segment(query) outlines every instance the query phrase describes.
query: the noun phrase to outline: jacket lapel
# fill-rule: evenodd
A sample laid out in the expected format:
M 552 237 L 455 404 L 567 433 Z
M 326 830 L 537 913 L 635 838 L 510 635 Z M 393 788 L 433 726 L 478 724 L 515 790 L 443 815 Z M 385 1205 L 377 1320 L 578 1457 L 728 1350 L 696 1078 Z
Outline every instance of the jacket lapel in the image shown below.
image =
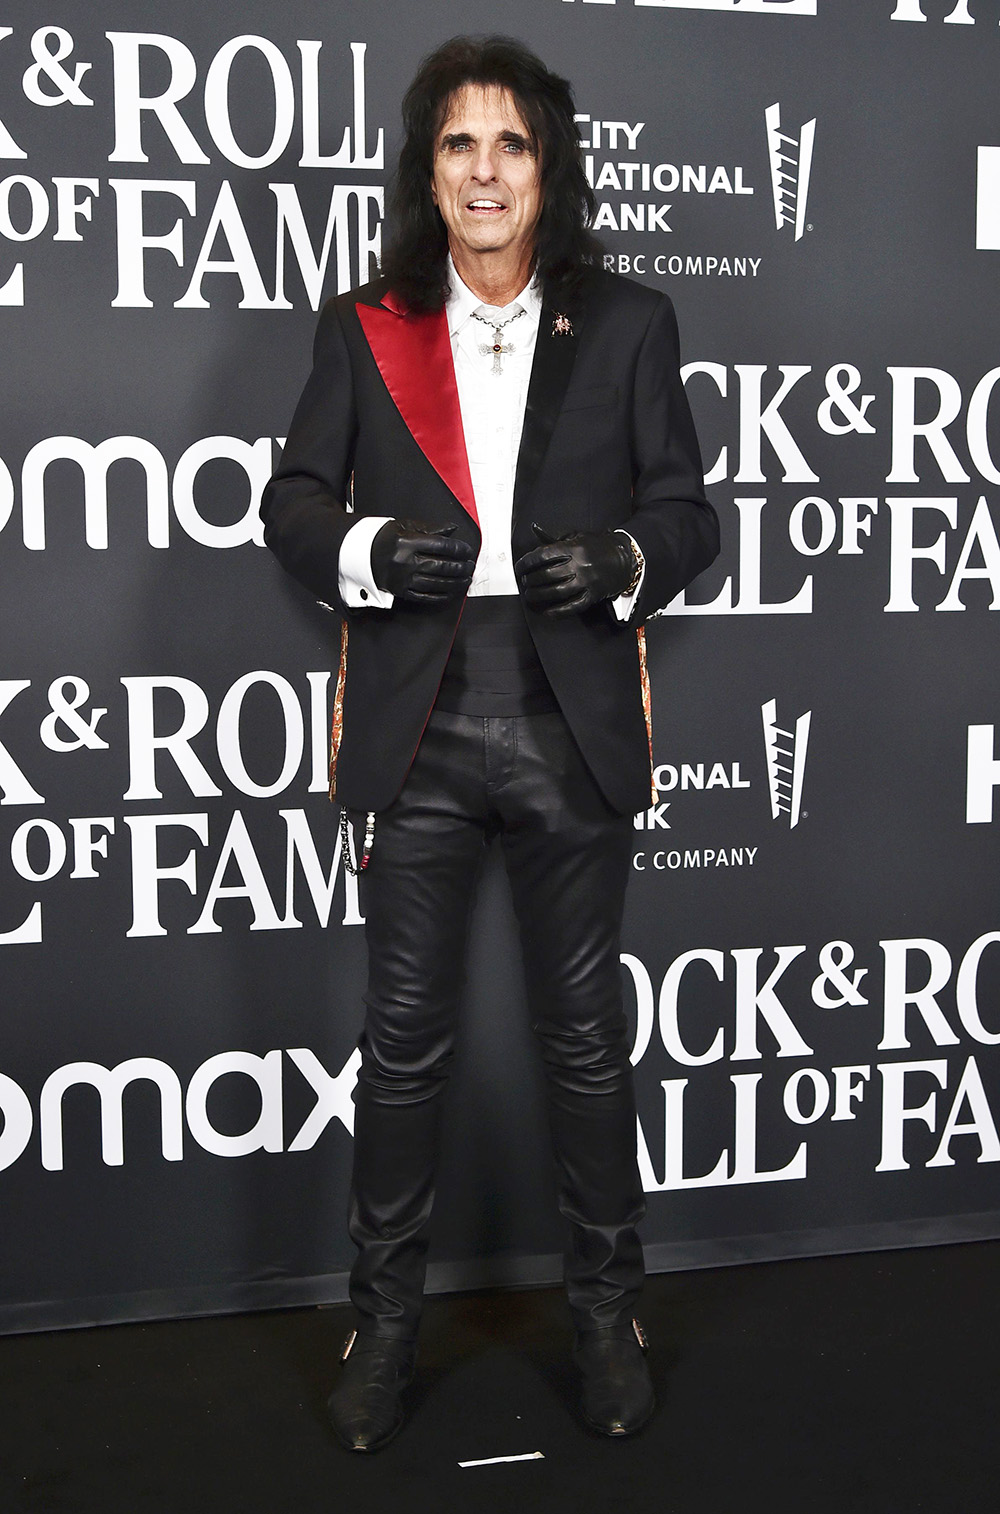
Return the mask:
M 516 471 L 513 510 L 514 521 L 527 505 L 534 484 L 545 457 L 553 429 L 560 413 L 575 361 L 583 319 L 582 301 L 575 301 L 571 308 L 564 303 L 557 305 L 547 293 L 542 306 L 526 403 L 524 421 Z M 568 333 L 564 328 L 567 320 L 572 328 Z
M 478 517 L 468 462 L 446 312 L 442 311 L 424 315 L 410 314 L 389 291 L 378 305 L 356 303 L 359 321 L 383 381 L 406 426 L 428 461 L 478 526 Z

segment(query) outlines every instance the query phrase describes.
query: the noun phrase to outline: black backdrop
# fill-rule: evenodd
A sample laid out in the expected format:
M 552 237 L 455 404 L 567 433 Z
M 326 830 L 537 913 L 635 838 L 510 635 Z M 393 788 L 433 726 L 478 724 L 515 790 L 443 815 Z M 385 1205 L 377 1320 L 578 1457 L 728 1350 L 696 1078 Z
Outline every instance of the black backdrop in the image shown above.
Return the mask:
M 11 0 L 0 28 L 0 321 L 5 331 L 0 459 L 3 663 L 0 673 L 0 1175 L 4 1330 L 343 1297 L 351 1253 L 343 1227 L 364 952 L 359 901 L 342 872 L 323 772 L 337 624 L 280 574 L 259 542 L 255 505 L 304 377 L 318 299 L 368 275 L 398 131 L 398 101 L 420 54 L 455 30 L 494 30 L 493 6 L 300 0 L 273 6 Z M 611 265 L 670 292 L 678 306 L 689 384 L 726 546 L 711 573 L 649 630 L 659 806 L 638 819 L 622 968 L 635 1030 L 649 1263 L 658 1268 L 999 1234 L 1000 1009 L 994 788 L 1000 784 L 996 632 L 1000 580 L 996 285 L 1000 247 L 999 3 L 987 0 L 509 0 L 502 23 L 573 80 Z M 560 1241 L 509 906 L 492 857 L 477 906 L 462 1057 L 453 1090 L 431 1285 L 555 1278 Z

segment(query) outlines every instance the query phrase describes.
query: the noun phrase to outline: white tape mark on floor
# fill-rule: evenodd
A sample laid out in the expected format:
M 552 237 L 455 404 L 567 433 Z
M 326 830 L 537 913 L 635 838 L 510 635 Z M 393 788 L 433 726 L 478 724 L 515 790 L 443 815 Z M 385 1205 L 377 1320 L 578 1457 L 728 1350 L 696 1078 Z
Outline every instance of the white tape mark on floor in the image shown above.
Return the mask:
M 540 1451 L 516 1455 L 500 1456 L 475 1460 L 462 1461 L 457 1464 L 462 1468 L 483 1466 L 504 1463 L 522 1462 L 538 1459 L 544 1459 L 544 1454 Z

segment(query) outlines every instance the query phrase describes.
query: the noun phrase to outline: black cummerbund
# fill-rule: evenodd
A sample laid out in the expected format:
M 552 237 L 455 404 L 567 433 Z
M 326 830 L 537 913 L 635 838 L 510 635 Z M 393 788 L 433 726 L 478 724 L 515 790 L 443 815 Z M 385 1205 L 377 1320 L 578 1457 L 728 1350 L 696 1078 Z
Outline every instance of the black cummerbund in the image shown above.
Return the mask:
M 437 709 L 451 713 L 485 717 L 529 715 L 556 712 L 559 707 L 537 655 L 525 618 L 520 597 L 515 595 L 469 597 L 466 601 L 435 705 Z

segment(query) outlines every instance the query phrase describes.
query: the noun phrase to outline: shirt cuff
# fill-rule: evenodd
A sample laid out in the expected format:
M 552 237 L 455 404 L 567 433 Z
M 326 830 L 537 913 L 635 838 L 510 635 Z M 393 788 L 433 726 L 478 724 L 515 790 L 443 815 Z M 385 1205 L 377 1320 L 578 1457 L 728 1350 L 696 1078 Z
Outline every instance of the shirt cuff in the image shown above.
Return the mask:
M 341 600 L 347 608 L 392 608 L 394 596 L 376 585 L 372 574 L 371 549 L 375 535 L 392 517 L 363 516 L 351 526 L 341 545 L 338 567 L 338 586 Z
M 644 578 L 645 568 L 644 562 L 640 569 L 638 581 L 630 593 L 618 595 L 611 603 L 616 616 L 620 621 L 625 622 L 630 618 L 636 599 L 641 590 Z M 629 532 L 620 527 L 616 533 L 626 537 L 638 553 L 637 544 Z

